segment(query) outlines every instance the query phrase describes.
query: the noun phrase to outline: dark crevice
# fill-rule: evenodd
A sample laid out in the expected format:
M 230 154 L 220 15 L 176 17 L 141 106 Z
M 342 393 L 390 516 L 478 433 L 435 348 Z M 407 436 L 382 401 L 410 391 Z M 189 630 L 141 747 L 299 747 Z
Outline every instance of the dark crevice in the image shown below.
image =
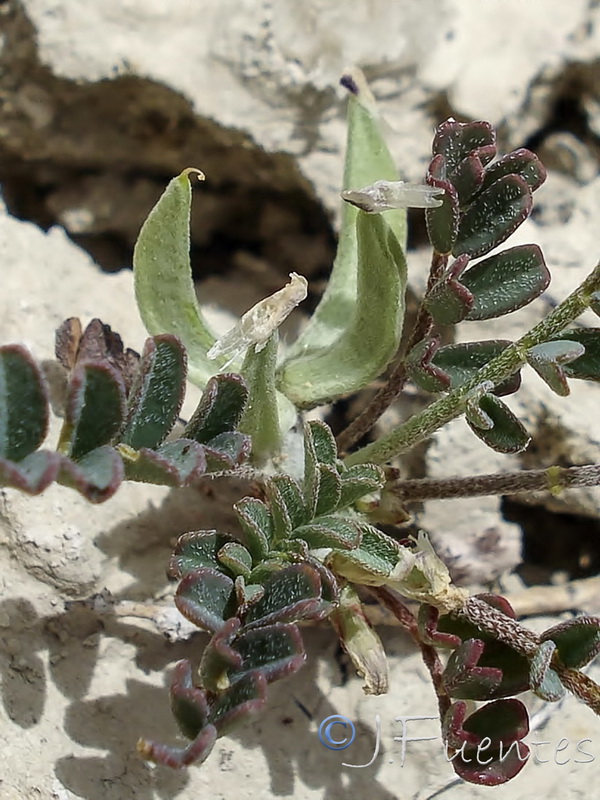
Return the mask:
M 528 584 L 548 583 L 554 574 L 559 572 L 569 579 L 575 579 L 589 577 L 600 573 L 600 520 L 580 515 L 552 512 L 538 505 L 526 505 L 503 497 L 502 512 L 505 519 L 520 525 L 523 532 L 523 563 L 517 571 Z
M 591 133 L 587 114 L 583 103 L 585 96 L 591 92 L 590 76 L 586 76 L 587 69 L 583 71 L 579 65 L 573 65 L 565 71 L 564 76 L 557 83 L 546 119 L 537 131 L 526 140 L 524 146 L 534 151 L 538 150 L 545 139 L 554 132 L 569 132 L 585 143 L 596 138 Z
M 187 99 L 160 83 L 127 74 L 89 84 L 56 77 L 38 60 L 34 29 L 21 6 L 15 2 L 3 19 L 5 45 L 0 55 L 0 94 L 11 99 L 0 107 L 0 124 L 4 133 L 0 145 L 0 182 L 9 213 L 47 229 L 57 223 L 106 270 L 114 271 L 131 265 L 133 246 L 143 221 L 170 179 L 186 167 L 196 166 L 207 172 L 207 179 L 198 189 L 192 213 L 192 264 L 196 279 L 240 270 L 240 262 L 255 264 L 246 276 L 265 292 L 277 290 L 289 271 L 297 271 L 309 277 L 327 274 L 333 260 L 335 237 L 328 214 L 318 200 L 310 183 L 302 176 L 292 155 L 266 152 L 241 131 L 223 128 L 212 120 L 198 117 Z
M 425 214 L 422 209 L 410 208 L 407 211 L 407 251 L 410 252 L 425 247 L 430 247 L 429 239 L 427 230 Z

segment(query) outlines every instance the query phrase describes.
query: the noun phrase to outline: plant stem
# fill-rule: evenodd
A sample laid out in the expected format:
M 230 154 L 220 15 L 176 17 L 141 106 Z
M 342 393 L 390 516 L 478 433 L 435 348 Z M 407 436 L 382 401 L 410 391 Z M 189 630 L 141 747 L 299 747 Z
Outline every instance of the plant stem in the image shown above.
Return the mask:
M 519 622 L 496 609 L 480 598 L 473 596 L 468 598 L 466 604 L 454 615 L 467 619 L 481 630 L 489 633 L 497 639 L 522 654 L 530 658 L 536 653 L 541 640 L 536 634 L 522 626 Z
M 425 305 L 424 301 L 430 290 L 436 283 L 447 264 L 448 256 L 434 252 L 425 294 L 419 308 L 413 330 L 409 339 L 387 380 L 386 384 L 378 391 L 359 415 L 337 437 L 338 450 L 342 452 L 348 449 L 370 430 L 403 389 L 407 376 L 404 356 L 427 335 L 431 326 L 432 319 Z
M 466 618 L 477 626 L 480 630 L 488 632 L 498 640 L 531 659 L 535 654 L 542 640 L 538 635 L 520 625 L 517 621 L 503 614 L 478 597 L 470 597 L 464 607 L 456 612 L 456 616 Z M 564 686 L 593 710 L 596 714 L 600 715 L 600 687 L 590 678 L 579 670 L 566 667 L 555 654 L 552 661 L 552 667 L 557 673 Z
M 584 673 L 578 670 L 565 667 L 561 665 L 553 665 L 563 685 L 587 705 L 598 715 L 600 715 L 600 687 L 588 676 Z
M 417 620 L 413 613 L 407 608 L 398 594 L 387 587 L 382 586 L 378 587 L 369 587 L 372 594 L 392 613 L 402 626 L 411 636 L 420 649 L 423 660 L 430 674 L 438 702 L 440 720 L 442 721 L 451 704 L 451 700 L 443 684 L 442 676 L 444 668 L 434 647 L 423 642 L 420 635 Z
M 584 282 L 547 316 L 516 342 L 509 346 L 497 357 L 480 370 L 472 379 L 431 404 L 422 412 L 414 416 L 382 438 L 349 455 L 344 461 L 347 466 L 362 463 L 384 464 L 394 457 L 413 448 L 417 444 L 427 438 L 440 427 L 463 413 L 469 394 L 486 380 L 497 385 L 514 373 L 526 362 L 527 351 L 559 334 L 589 306 L 593 293 L 600 289 L 600 264 L 598 264 Z
M 403 501 L 419 501 L 431 499 L 452 499 L 492 495 L 513 494 L 521 492 L 549 491 L 553 494 L 558 494 L 564 489 L 576 487 L 596 486 L 600 484 L 600 465 L 586 465 L 566 468 L 554 466 L 547 469 L 520 471 L 444 479 L 430 479 L 398 480 L 386 487 L 386 491 L 391 491 Z

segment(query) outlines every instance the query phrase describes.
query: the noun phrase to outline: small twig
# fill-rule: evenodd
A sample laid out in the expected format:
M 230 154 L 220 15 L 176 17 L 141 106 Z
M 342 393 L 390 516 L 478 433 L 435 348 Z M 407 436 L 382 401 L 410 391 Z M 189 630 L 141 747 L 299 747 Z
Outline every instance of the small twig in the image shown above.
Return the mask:
M 431 479 L 397 480 L 387 487 L 404 501 L 418 501 L 432 499 L 446 499 L 508 494 L 523 492 L 546 491 L 556 494 L 564 489 L 578 487 L 588 487 L 600 485 L 600 465 L 586 465 L 566 468 L 554 466 L 547 469 L 531 470 L 443 479 Z
M 430 290 L 436 283 L 448 263 L 448 256 L 443 256 L 434 252 L 431 265 L 426 291 L 417 313 L 416 320 L 411 335 L 396 364 L 383 387 L 378 391 L 361 412 L 337 437 L 338 450 L 342 452 L 347 450 L 368 432 L 402 391 L 407 378 L 405 360 L 404 356 L 427 335 L 431 327 L 432 319 L 426 307 L 424 300 Z

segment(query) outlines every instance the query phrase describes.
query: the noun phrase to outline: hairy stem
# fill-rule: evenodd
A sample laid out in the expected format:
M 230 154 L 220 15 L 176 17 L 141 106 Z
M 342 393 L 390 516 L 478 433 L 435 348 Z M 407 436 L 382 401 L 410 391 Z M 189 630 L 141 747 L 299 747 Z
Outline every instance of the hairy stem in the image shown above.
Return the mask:
M 428 479 L 398 480 L 386 486 L 386 491 L 391 491 L 404 502 L 434 499 L 450 499 L 494 495 L 513 494 L 521 492 L 549 491 L 555 495 L 568 488 L 596 486 L 600 484 L 600 465 L 587 465 L 565 468 L 554 466 L 546 469 L 521 471 L 442 479 Z
M 367 433 L 401 392 L 406 381 L 407 377 L 405 360 L 404 356 L 427 335 L 431 326 L 432 319 L 425 305 L 424 300 L 441 275 L 447 264 L 448 256 L 434 252 L 433 256 L 426 291 L 420 305 L 411 335 L 385 385 L 378 391 L 359 415 L 337 437 L 338 450 L 342 452 L 348 449 Z
M 394 457 L 413 448 L 417 444 L 427 438 L 439 428 L 464 412 L 468 395 L 485 381 L 496 386 L 515 372 L 526 362 L 527 351 L 559 334 L 589 306 L 593 293 L 600 289 L 600 265 L 599 263 L 585 281 L 547 316 L 516 342 L 506 348 L 501 354 L 486 365 L 469 381 L 439 399 L 382 438 L 349 455 L 345 460 L 347 466 L 362 463 L 384 464 Z
M 534 656 L 541 642 L 541 638 L 531 631 L 525 628 L 518 622 L 503 614 L 489 605 L 480 598 L 470 597 L 464 607 L 456 612 L 457 616 L 464 617 L 473 623 L 481 630 L 489 633 L 502 642 L 529 658 Z M 557 673 L 564 686 L 593 710 L 596 714 L 600 715 L 600 687 L 590 678 L 579 670 L 566 667 L 555 654 L 552 661 L 552 667 Z
M 554 664 L 552 665 L 558 674 L 561 681 L 566 688 L 574 694 L 594 711 L 598 715 L 600 715 L 600 687 L 591 678 L 581 671 Z
M 535 654 L 540 642 L 539 636 L 525 628 L 517 621 L 497 610 L 480 598 L 470 597 L 462 608 L 454 614 L 467 619 L 481 630 L 489 633 L 497 639 L 523 655 L 531 657 Z

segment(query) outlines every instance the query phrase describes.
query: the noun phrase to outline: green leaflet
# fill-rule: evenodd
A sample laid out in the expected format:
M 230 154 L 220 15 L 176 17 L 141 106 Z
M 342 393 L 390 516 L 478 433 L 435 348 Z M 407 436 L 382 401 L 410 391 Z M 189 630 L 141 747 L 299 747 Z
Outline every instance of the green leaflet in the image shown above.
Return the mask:
M 230 536 L 212 530 L 210 531 L 193 531 L 182 534 L 178 539 L 168 567 L 168 574 L 170 578 L 181 578 L 201 568 L 208 567 L 219 571 L 222 567 L 218 555 L 219 551 L 227 544 L 233 541 Z
M 493 665 L 489 666 L 480 665 L 480 659 L 485 649 L 485 645 L 482 640 L 473 638 L 463 642 L 450 656 L 443 673 L 443 684 L 448 694 L 457 699 L 485 700 L 494 697 L 502 678 L 502 670 Z
M 591 381 L 600 381 L 600 328 L 570 328 L 553 338 L 579 343 L 585 348 L 585 353 L 576 359 L 564 364 L 564 371 L 568 377 Z
M 180 338 L 188 354 L 190 381 L 202 387 L 217 370 L 221 362 L 208 360 L 206 354 L 215 341 L 215 337 L 206 322 L 199 307 L 192 278 L 189 258 L 191 191 L 189 176 L 190 172 L 196 172 L 203 178 L 202 173 L 189 167 L 171 181 L 143 225 L 134 249 L 133 261 L 136 299 L 144 325 L 150 334 L 173 333 Z
M 75 461 L 66 457 L 62 458 L 57 478 L 57 482 L 76 490 L 92 503 L 100 503 L 110 498 L 117 490 L 124 478 L 124 468 L 122 460 L 116 450 L 107 444 L 88 451 Z
M 466 421 L 473 432 L 488 446 L 495 451 L 503 453 L 515 453 L 522 452 L 527 446 L 531 439 L 524 426 L 509 408 L 495 395 L 484 392 L 480 394 L 475 392 L 471 402 L 467 403 L 466 414 Z
M 390 583 L 390 576 L 401 567 L 403 573 L 410 571 L 415 562 L 410 551 L 402 547 L 392 538 L 370 525 L 361 522 L 357 523 L 362 534 L 360 545 L 348 551 L 333 550 L 326 560 L 326 565 L 334 570 L 338 574 L 353 582 L 368 586 L 386 585 Z M 407 566 L 404 570 L 405 561 Z
M 207 724 L 209 711 L 205 694 L 195 686 L 191 665 L 189 661 L 179 661 L 175 668 L 171 685 L 171 708 L 182 734 L 190 739 L 194 739 Z
M 123 460 L 127 480 L 177 487 L 187 486 L 207 472 L 207 466 L 205 452 L 202 446 L 192 440 L 184 438 L 180 438 L 174 441 L 165 443 L 154 449 L 143 447 L 138 451 L 132 450 L 126 446 L 117 446 Z
M 219 561 L 231 571 L 235 575 L 241 575 L 248 578 L 251 572 L 252 566 L 252 558 L 250 552 L 241 544 L 237 542 L 229 542 L 224 545 L 218 553 Z
M 44 450 L 31 453 L 17 463 L 5 458 L 0 458 L 0 487 L 8 486 L 30 494 L 38 494 L 45 490 L 55 479 L 61 464 L 61 458 L 58 454 Z
M 187 360 L 185 351 L 177 338 L 169 334 L 164 334 L 147 340 L 136 377 L 129 396 L 127 419 L 123 430 L 120 435 L 120 442 L 138 450 L 142 448 L 155 448 L 162 443 L 176 422 L 184 398 Z
M 41 371 L 26 349 L 18 345 L 8 345 L 0 348 L 0 457 L 12 461 L 19 461 L 32 453 L 42 444 L 46 434 L 48 423 L 48 407 L 47 392 Z
M 121 427 L 125 409 L 125 390 L 121 375 L 107 362 L 91 362 L 87 361 L 79 364 L 75 369 L 70 380 L 63 424 L 57 449 L 62 453 L 77 461 L 95 449 L 110 443 Z
M 524 705 L 514 698 L 496 700 L 482 706 L 466 717 L 467 705 L 462 699 L 452 704 L 442 720 L 442 736 L 449 746 L 460 751 L 460 756 L 453 761 L 454 771 L 466 781 L 486 786 L 496 786 L 507 782 L 517 775 L 527 762 L 531 752 L 522 740 L 529 732 L 529 717 Z
M 556 702 L 565 696 L 565 689 L 560 680 L 559 676 L 550 666 L 554 654 L 557 648 L 555 642 L 550 639 L 542 642 L 539 646 L 531 661 L 530 678 L 530 688 L 539 697 L 548 702 Z
M 259 499 L 246 497 L 233 506 L 244 534 L 244 542 L 256 561 L 263 561 L 267 556 L 273 535 L 273 519 L 268 506 Z
M 297 407 L 311 407 L 355 391 L 366 385 L 383 371 L 397 350 L 403 321 L 406 268 L 404 255 L 396 237 L 386 221 L 380 215 L 370 215 L 360 212 L 356 221 L 358 249 L 358 292 L 354 308 L 346 313 L 346 327 L 335 342 L 305 355 L 288 358 L 281 367 L 278 387 Z
M 203 567 L 185 575 L 180 582 L 175 597 L 175 604 L 180 612 L 189 620 L 199 627 L 210 632 L 220 630 L 235 609 L 234 583 L 229 577 L 216 570 L 209 567 Z
M 526 244 L 506 249 L 475 264 L 460 276 L 460 283 L 474 296 L 474 302 L 466 317 L 470 320 L 484 320 L 510 313 L 533 301 L 546 289 L 550 282 L 550 274 L 545 263 L 543 253 L 536 244 Z
M 475 257 L 484 255 L 503 242 L 515 231 L 530 214 L 533 202 L 531 190 L 526 180 L 518 175 L 511 174 L 500 178 L 479 195 L 477 201 L 466 210 L 459 224 L 458 235 L 452 251 L 455 256 L 466 254 Z
M 308 325 L 289 351 L 289 359 L 329 347 L 346 329 L 355 309 L 358 281 L 358 261 L 356 223 L 358 209 L 345 202 L 342 207 L 342 214 L 338 249 L 327 289 Z M 381 179 L 398 180 L 397 170 L 382 136 L 374 100 L 361 74 L 357 72 L 349 77 L 352 88 L 348 106 L 346 158 L 344 168 L 343 189 L 358 189 Z M 386 211 L 386 220 L 403 248 L 406 240 L 406 210 Z M 405 289 L 406 275 L 402 272 L 402 297 Z
M 228 373 L 215 376 L 210 379 L 199 403 L 193 415 L 187 424 L 184 435 L 201 443 L 206 444 L 223 434 L 233 431 L 239 423 L 248 399 L 248 388 L 240 375 Z
M 297 481 L 289 475 L 280 474 L 272 477 L 266 485 L 265 490 L 270 504 L 273 521 L 275 539 L 281 540 L 289 538 L 293 529 L 306 523 L 308 517 L 308 513 L 301 488 Z
M 564 366 L 581 358 L 586 354 L 586 348 L 582 343 L 575 340 L 557 339 L 533 347 L 527 353 L 527 361 L 551 389 L 560 396 L 568 396 L 570 391 Z
M 268 682 L 274 681 L 298 670 L 304 663 L 306 659 L 304 652 L 302 640 L 298 629 L 294 624 L 276 623 L 272 625 L 252 629 L 241 633 L 234 642 L 234 651 L 242 657 L 243 663 L 241 670 L 232 671 L 234 680 L 240 680 L 240 675 L 244 675 L 253 670 L 261 670 Z
M 597 657 L 600 650 L 600 620 L 596 617 L 583 616 L 562 622 L 545 631 L 541 637 L 543 642 L 550 640 L 555 643 L 561 661 L 566 667 L 578 669 L 584 666 Z

